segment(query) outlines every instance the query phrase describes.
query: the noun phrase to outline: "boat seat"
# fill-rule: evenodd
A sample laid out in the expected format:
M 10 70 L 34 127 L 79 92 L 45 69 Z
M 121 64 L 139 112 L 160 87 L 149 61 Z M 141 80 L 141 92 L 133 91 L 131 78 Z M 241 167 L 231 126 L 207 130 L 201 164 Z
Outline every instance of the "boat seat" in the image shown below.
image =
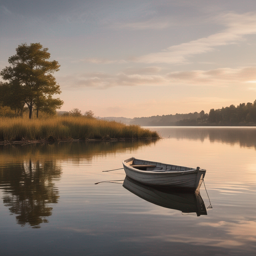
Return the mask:
M 154 168 L 157 166 L 155 165 L 150 165 L 152 164 L 145 165 L 139 164 L 141 165 L 137 164 L 139 165 L 132 164 L 134 165 L 130 165 L 134 168 Z

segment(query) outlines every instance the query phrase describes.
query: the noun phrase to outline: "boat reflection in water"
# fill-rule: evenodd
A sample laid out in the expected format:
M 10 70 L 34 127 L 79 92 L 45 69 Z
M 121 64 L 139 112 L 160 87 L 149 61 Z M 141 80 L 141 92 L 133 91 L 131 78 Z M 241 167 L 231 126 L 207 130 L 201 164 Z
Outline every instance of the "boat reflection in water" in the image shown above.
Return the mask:
M 134 194 L 147 201 L 154 204 L 158 205 L 162 207 L 178 210 L 184 213 L 192 213 L 196 212 L 197 216 L 203 215 L 207 215 L 207 211 L 203 200 L 199 192 L 200 191 L 194 192 L 179 192 L 165 188 L 157 188 L 148 186 L 140 183 L 126 176 L 122 186 Z

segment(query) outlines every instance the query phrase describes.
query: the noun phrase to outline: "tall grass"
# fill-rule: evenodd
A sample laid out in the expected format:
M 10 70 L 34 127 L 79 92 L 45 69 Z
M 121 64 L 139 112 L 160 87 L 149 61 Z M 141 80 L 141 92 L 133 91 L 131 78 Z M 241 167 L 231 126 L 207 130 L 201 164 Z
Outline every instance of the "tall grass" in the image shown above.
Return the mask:
M 67 139 L 71 138 L 76 139 L 93 139 L 122 138 L 132 138 L 136 139 L 143 138 L 159 138 L 157 133 L 140 127 L 135 125 L 126 125 L 112 121 L 108 121 L 81 117 L 55 117 L 47 119 L 37 119 L 31 120 L 20 118 L 0 118 L 0 141 L 7 140 L 13 141 L 25 139 L 26 140 L 33 140 L 46 139 L 51 136 L 55 139 Z

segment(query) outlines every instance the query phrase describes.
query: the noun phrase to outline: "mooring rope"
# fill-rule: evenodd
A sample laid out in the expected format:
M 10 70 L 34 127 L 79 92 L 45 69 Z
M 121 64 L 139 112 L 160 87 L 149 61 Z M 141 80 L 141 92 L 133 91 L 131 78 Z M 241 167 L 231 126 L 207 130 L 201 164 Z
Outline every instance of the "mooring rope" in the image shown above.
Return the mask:
M 209 209 L 209 208 L 212 209 L 213 208 L 211 202 L 210 198 L 208 194 L 208 192 L 206 188 L 206 186 L 203 178 L 203 181 L 206 193 L 207 193 L 208 198 L 210 205 L 206 208 Z

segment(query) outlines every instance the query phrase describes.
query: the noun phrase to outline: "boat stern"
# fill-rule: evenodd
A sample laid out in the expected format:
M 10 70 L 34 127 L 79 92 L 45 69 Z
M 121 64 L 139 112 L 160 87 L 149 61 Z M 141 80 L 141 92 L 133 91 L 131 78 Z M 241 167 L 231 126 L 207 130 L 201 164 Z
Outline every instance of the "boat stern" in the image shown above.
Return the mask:
M 202 170 L 198 170 L 197 180 L 197 184 L 196 191 L 199 191 L 202 183 L 204 179 L 206 172 L 206 170 L 204 169 L 200 169 Z

